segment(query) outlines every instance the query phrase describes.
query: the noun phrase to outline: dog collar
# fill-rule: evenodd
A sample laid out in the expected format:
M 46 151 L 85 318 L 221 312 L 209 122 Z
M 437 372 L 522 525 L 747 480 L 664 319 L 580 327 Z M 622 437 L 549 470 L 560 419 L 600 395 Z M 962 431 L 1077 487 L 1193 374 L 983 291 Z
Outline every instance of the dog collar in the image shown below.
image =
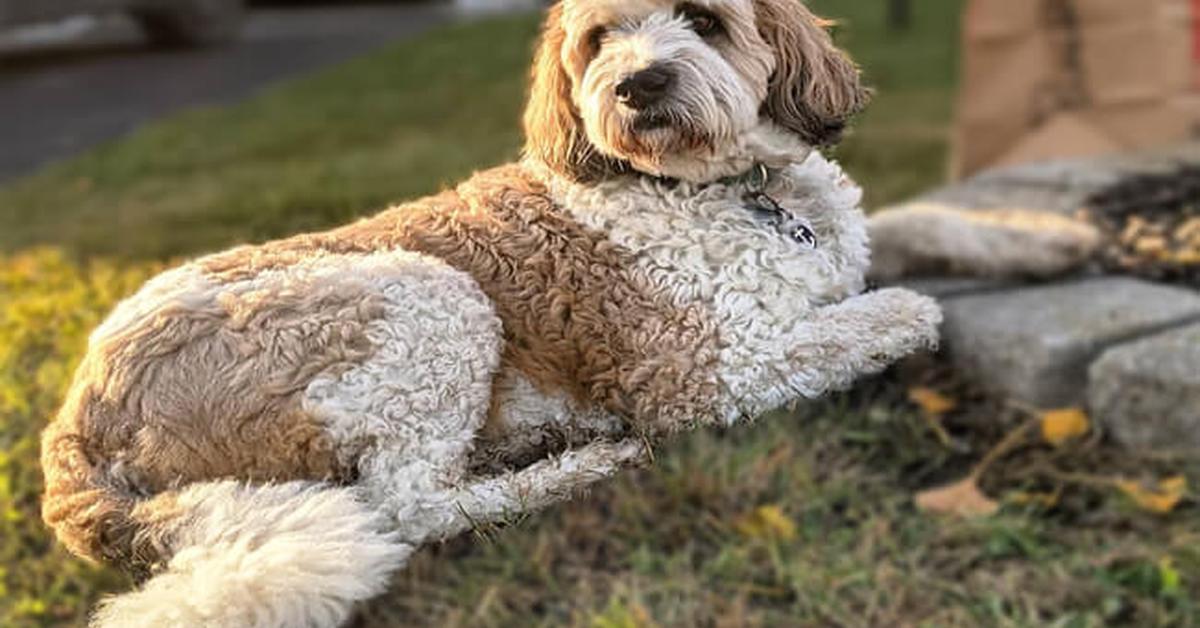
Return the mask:
M 719 179 L 718 183 L 728 186 L 744 186 L 752 190 L 764 190 L 767 186 L 772 175 L 771 170 L 767 165 L 760 162 L 755 162 L 750 168 L 741 174 L 733 175 Z
M 746 187 L 746 192 L 743 196 L 743 206 L 784 236 L 808 249 L 816 249 L 818 244 L 815 232 L 807 222 L 793 215 L 785 209 L 772 197 L 766 191 L 771 175 L 770 169 L 764 164 L 757 163 L 748 171 L 740 175 L 720 180 L 721 183 L 728 185 L 740 185 Z
M 718 179 L 713 183 L 730 187 L 744 187 L 746 191 L 742 198 L 743 207 L 754 214 L 756 218 L 773 228 L 782 235 L 808 249 L 817 249 L 818 242 L 815 232 L 806 221 L 793 215 L 785 209 L 772 197 L 766 191 L 772 177 L 772 170 L 765 164 L 757 161 L 751 168 L 740 174 Z M 673 187 L 679 184 L 679 179 L 655 176 L 655 180 Z

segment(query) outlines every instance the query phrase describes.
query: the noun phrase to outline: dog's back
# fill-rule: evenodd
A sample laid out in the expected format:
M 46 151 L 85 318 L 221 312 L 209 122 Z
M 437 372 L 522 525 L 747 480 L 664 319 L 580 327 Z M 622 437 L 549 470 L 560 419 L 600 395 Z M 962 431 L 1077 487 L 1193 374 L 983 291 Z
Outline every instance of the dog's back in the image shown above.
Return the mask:
M 266 538 L 287 539 L 320 548 L 330 522 L 281 524 L 270 517 L 326 506 L 342 527 L 361 532 L 370 574 L 394 563 L 429 533 L 419 512 L 427 495 L 457 481 L 493 403 L 491 392 L 501 365 L 541 390 L 555 390 L 577 402 L 628 417 L 647 412 L 689 420 L 705 415 L 704 400 L 712 398 L 715 332 L 700 311 L 675 308 L 630 275 L 634 264 L 600 234 L 589 232 L 558 209 L 520 167 L 510 166 L 479 174 L 456 190 L 395 208 L 343 228 L 219 253 L 162 274 L 125 302 L 96 330 L 62 411 L 43 436 L 44 517 L 64 544 L 84 557 L 116 564 L 143 577 L 165 571 L 179 581 L 172 559 L 205 546 L 252 545 Z M 379 484 L 393 481 L 394 468 L 375 470 L 383 459 L 428 465 L 429 478 L 413 477 L 411 495 Z M 329 567 L 323 559 L 310 565 L 307 552 L 292 556 L 292 572 L 311 574 Z M 320 586 L 291 586 L 320 601 L 331 596 L 327 575 Z M 362 581 L 361 566 L 342 563 L 340 582 Z M 414 510 L 407 522 L 380 520 L 375 511 Z M 198 586 L 192 569 L 185 581 L 176 591 Z M 261 551 L 242 560 L 280 560 Z M 108 617 L 127 616 L 126 608 L 108 607 Z M 233 512 L 258 523 L 237 522 Z

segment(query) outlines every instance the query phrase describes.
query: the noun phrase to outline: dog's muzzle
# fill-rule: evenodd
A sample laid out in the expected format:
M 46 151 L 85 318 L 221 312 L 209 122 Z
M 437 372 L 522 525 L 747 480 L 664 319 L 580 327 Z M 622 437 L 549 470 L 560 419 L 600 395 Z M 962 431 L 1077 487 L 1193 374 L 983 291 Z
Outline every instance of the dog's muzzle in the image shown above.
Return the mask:
M 676 77 L 674 72 L 662 65 L 655 64 L 632 74 L 616 85 L 615 92 L 619 103 L 635 111 L 644 111 L 660 103 L 666 96 L 675 82 Z

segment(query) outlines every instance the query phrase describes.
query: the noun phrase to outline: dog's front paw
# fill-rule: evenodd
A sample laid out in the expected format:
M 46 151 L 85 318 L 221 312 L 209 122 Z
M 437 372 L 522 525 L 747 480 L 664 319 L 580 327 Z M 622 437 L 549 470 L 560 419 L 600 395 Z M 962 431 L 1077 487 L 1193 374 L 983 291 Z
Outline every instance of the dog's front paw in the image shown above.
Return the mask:
M 853 297 L 844 301 L 818 309 L 800 331 L 792 348 L 791 356 L 796 368 L 788 384 L 799 394 L 812 398 L 833 389 L 844 388 L 861 376 L 880 372 L 890 364 L 917 351 L 936 347 L 942 316 L 941 309 L 934 300 L 905 289 L 890 288 Z
M 858 295 L 826 310 L 825 320 L 841 329 L 839 334 L 849 341 L 852 347 L 861 347 L 863 353 L 891 362 L 919 350 L 936 348 L 943 315 L 940 307 L 934 299 L 903 288 L 889 288 Z

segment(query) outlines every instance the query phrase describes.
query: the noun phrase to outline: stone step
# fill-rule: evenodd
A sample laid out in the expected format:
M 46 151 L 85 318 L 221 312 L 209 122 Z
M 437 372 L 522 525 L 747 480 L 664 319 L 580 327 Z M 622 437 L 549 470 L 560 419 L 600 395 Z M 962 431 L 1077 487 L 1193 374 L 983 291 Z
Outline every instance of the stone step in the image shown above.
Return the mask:
M 1043 408 L 1081 404 L 1085 401 L 1089 366 L 1107 348 L 1193 320 L 1200 320 L 1200 295 L 1194 291 L 1118 277 L 1109 277 L 944 298 L 943 343 L 954 363 L 987 388 Z
M 1145 448 L 1200 448 L 1200 322 L 1108 349 L 1089 369 L 1088 405 L 1095 419 L 1108 430 L 1118 442 L 1132 447 Z
M 1012 281 L 982 278 L 964 277 L 914 277 L 900 280 L 893 285 L 904 288 L 938 299 L 990 292 L 1006 289 L 1010 289 L 1018 285 Z
M 943 186 L 926 194 L 915 200 L 966 209 L 1010 209 L 1037 210 L 1072 216 L 1085 205 L 1088 197 L 1132 175 L 1169 173 L 1183 163 L 1200 163 L 1200 143 L 1187 143 L 1137 153 L 1114 155 L 1085 159 L 1052 161 L 1012 166 L 985 171 L 968 180 Z
M 1047 185 L 1000 180 L 994 181 L 971 180 L 965 183 L 948 186 L 923 196 L 916 200 L 957 208 L 972 210 L 1003 209 L 1016 209 L 1044 211 L 1068 216 L 1072 216 L 1085 205 L 1087 199 L 1098 190 L 1103 189 L 1105 185 L 1085 186 L 1071 186 Z

